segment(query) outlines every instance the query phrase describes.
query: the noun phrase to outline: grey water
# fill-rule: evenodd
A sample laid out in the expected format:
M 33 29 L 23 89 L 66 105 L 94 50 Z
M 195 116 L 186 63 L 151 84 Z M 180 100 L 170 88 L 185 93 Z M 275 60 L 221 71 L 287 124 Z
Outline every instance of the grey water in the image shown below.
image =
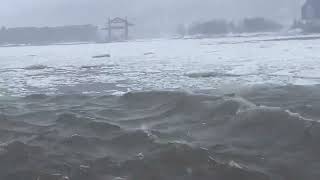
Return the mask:
M 213 179 L 236 180 L 317 180 L 320 176 L 319 142 L 320 92 L 318 67 L 319 51 L 314 50 L 320 45 L 317 39 L 299 40 L 290 40 L 289 49 L 287 40 L 279 41 L 274 37 L 265 36 L 261 37 L 229 37 L 217 39 L 169 40 L 154 40 L 107 44 L 95 44 L 11 47 L 0 48 L 1 55 L 0 80 L 0 180 L 58 180 L 62 179 L 83 180 L 111 180 L 115 179 L 138 180 L 196 180 Z M 96 59 L 91 57 L 107 53 L 111 56 Z M 173 51 L 173 47 L 180 47 Z

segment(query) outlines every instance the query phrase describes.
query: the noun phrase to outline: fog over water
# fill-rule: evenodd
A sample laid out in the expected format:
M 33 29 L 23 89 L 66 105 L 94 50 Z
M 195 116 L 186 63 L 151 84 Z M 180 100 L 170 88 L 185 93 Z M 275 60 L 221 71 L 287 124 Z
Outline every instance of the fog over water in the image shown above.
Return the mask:
M 190 23 L 195 21 L 212 19 L 217 18 L 222 18 L 232 20 L 240 19 L 245 17 L 260 16 L 274 19 L 282 22 L 287 23 L 300 16 L 300 7 L 304 0 L 209 0 L 144 0 L 119 0 L 115 1 L 111 0 L 56 0 L 52 1 L 34 0 L 25 1 L 17 0 L 2 0 L 0 11 L 0 19 L 1 25 L 12 27 L 19 26 L 50 26 L 72 24 L 88 24 L 103 25 L 108 16 L 127 16 L 133 21 L 138 24 L 140 29 L 147 31 L 165 31 L 180 23 Z

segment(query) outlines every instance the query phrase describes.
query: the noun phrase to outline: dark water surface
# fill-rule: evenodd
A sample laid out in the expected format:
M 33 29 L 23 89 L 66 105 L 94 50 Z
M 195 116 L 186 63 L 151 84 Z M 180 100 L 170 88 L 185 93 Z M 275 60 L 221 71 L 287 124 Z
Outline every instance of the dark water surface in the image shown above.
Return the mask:
M 189 93 L 174 91 L 164 91 L 132 92 L 121 96 L 105 95 L 31 95 L 24 97 L 16 97 L 2 96 L 0 103 L 0 180 L 59 180 L 64 178 L 74 180 L 110 180 L 115 179 L 138 180 L 282 180 L 318 180 L 320 176 L 320 141 L 320 86 L 257 86 L 252 88 L 240 91 L 235 94 L 221 95 L 209 93 Z

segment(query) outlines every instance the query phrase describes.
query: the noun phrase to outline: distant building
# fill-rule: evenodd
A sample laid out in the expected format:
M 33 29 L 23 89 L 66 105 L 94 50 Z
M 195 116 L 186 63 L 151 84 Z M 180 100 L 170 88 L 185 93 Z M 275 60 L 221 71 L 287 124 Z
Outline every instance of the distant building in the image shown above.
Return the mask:
M 91 25 L 76 25 L 72 26 L 48 27 L 26 27 L 8 28 L 2 27 L 0 30 L 0 44 L 29 44 L 33 45 L 50 44 L 55 43 L 78 42 L 92 42 L 97 41 L 98 37 L 98 27 Z
M 301 20 L 299 21 L 295 21 L 293 25 L 293 28 L 298 28 L 303 30 L 303 32 L 308 33 L 319 33 L 320 31 L 320 0 L 306 0 L 306 1 L 302 7 L 301 10 Z
M 307 0 L 304 5 L 303 4 L 301 15 L 302 13 L 302 19 L 305 20 L 313 20 L 320 19 L 320 0 Z

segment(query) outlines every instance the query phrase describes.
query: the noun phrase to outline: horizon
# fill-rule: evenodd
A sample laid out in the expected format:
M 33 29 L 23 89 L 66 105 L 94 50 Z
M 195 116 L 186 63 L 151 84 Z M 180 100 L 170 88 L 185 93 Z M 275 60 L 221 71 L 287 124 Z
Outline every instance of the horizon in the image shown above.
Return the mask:
M 105 25 L 107 17 L 128 17 L 129 20 L 139 25 L 139 31 L 152 32 L 169 32 L 179 24 L 190 24 L 194 22 L 201 22 L 213 19 L 223 19 L 236 22 L 244 18 L 257 17 L 262 17 L 276 21 L 282 24 L 289 24 L 300 17 L 300 8 L 304 0 L 295 0 L 293 3 L 292 0 L 270 1 L 266 2 L 261 0 L 242 0 L 241 2 L 234 0 L 203 0 L 200 3 L 195 0 L 186 0 L 182 2 L 179 0 L 173 2 L 168 0 L 162 1 L 158 1 L 154 0 L 150 1 L 142 0 L 137 1 L 120 0 L 116 2 L 96 0 L 71 0 L 67 2 L 62 0 L 46 2 L 38 0 L 33 0 L 26 2 L 22 2 L 18 0 L 3 0 L 0 10 L 0 17 L 1 25 L 8 28 L 15 27 L 53 27 L 69 25 L 78 25 L 91 24 L 101 27 Z M 269 13 L 272 9 L 273 13 Z

